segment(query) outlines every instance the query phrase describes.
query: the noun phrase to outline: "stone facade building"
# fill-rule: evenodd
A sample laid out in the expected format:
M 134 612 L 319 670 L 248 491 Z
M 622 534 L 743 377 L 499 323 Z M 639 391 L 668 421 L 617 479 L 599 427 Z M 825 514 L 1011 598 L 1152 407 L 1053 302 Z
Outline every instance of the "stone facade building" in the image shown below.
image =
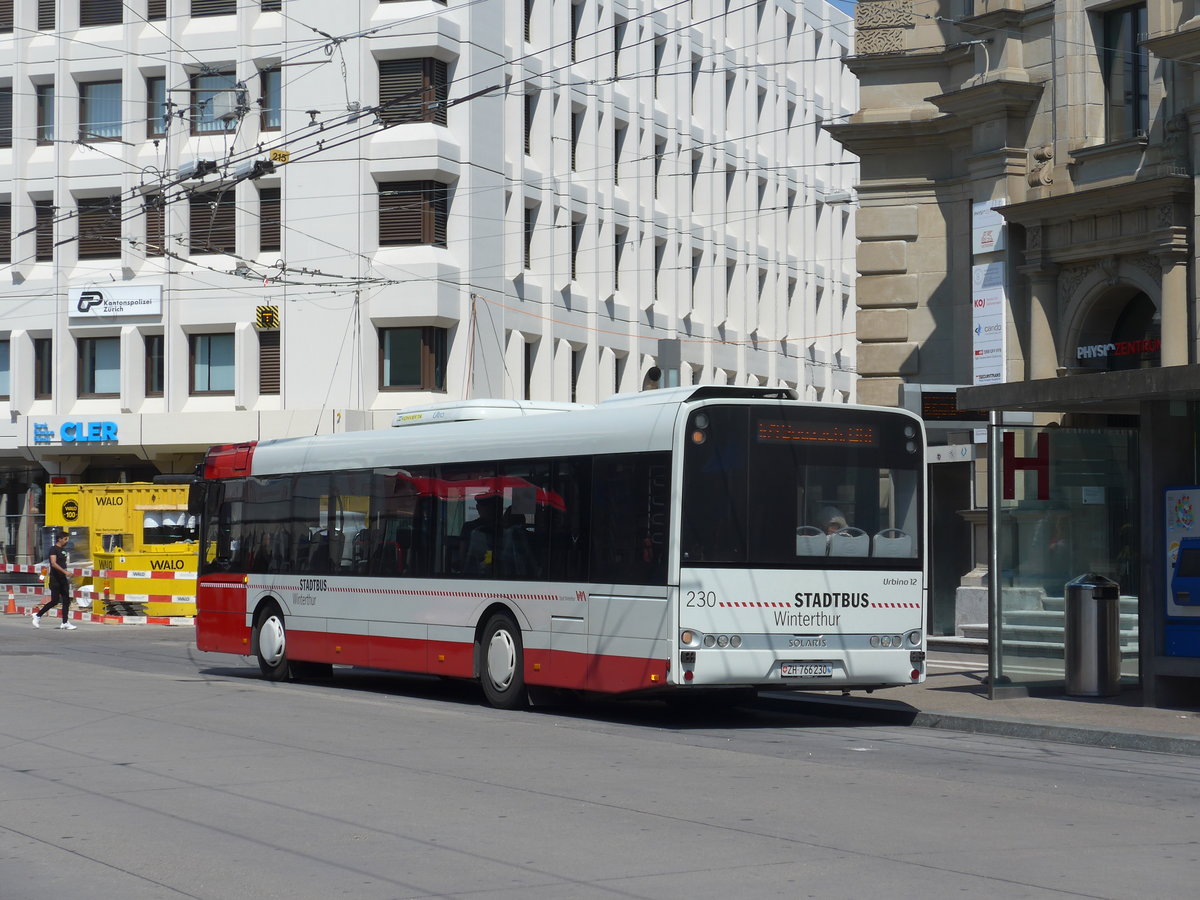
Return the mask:
M 983 510 L 994 495 L 987 558 L 960 556 L 942 572 L 941 603 L 965 596 L 946 582 L 991 563 L 993 667 L 1016 684 L 1060 681 L 1071 627 L 1064 582 L 1087 571 L 1119 581 L 1122 671 L 1128 685 L 1139 681 L 1149 703 L 1168 703 L 1194 694 L 1200 659 L 1200 612 L 1177 586 L 1178 561 L 1193 531 L 1178 488 L 1196 485 L 1197 357 L 1195 181 L 1200 143 L 1200 23 L 1190 2 L 1106 0 L 942 0 L 863 0 L 857 7 L 856 55 L 850 63 L 861 82 L 861 111 L 832 132 L 861 157 L 858 270 L 859 399 L 897 405 L 931 390 L 960 390 L 943 439 L 972 442 L 979 460 L 932 473 L 935 516 Z M 988 434 L 979 411 L 997 414 Z

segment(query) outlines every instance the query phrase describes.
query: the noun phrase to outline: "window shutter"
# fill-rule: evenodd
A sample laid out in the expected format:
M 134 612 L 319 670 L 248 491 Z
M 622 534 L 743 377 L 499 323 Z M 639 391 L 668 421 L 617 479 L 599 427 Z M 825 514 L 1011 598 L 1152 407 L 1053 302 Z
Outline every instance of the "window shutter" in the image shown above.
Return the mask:
M 166 18 L 166 0 L 148 0 L 147 15 L 147 20 L 162 20 Z
M 40 261 L 53 261 L 54 239 L 54 209 L 51 200 L 39 200 L 34 202 L 35 212 L 35 260 Z
M 84 27 L 96 26 L 122 23 L 123 0 L 81 0 L 80 7 L 80 25 Z
M 225 15 L 231 15 L 236 14 L 237 0 L 191 0 L 191 15 L 195 17 Z
M 190 232 L 190 248 L 192 252 L 223 253 L 236 253 L 235 200 L 234 194 L 230 191 L 212 199 L 205 196 L 193 196 L 190 200 L 189 218 Z
M 271 395 L 280 393 L 281 373 L 281 349 L 280 332 L 276 330 L 259 332 L 259 394 Z
M 380 118 L 390 124 L 421 122 L 431 122 L 445 126 L 447 119 L 444 105 L 429 110 L 428 104 L 445 100 L 448 93 L 448 68 L 444 61 L 432 59 L 394 59 L 379 61 Z
M 12 147 L 12 88 L 0 89 L 0 147 Z
M 277 251 L 281 250 L 281 193 L 279 188 L 262 188 L 259 192 L 260 208 L 259 212 L 260 220 L 260 252 Z
M 0 205 L 0 263 L 11 263 L 11 227 L 12 223 L 11 214 L 11 204 L 4 203 Z
M 14 29 L 14 23 L 13 0 L 0 0 L 0 33 L 12 33 Z
M 121 205 L 119 196 L 100 198 L 82 198 L 77 201 L 79 234 L 78 245 L 78 254 L 80 259 L 120 257 L 121 219 Z
M 396 60 L 381 60 L 379 64 L 380 76 L 380 116 L 385 122 L 390 124 L 422 121 L 423 59 L 400 59 Z
M 38 18 L 37 23 L 38 30 L 53 30 L 55 27 L 55 0 L 38 0 L 37 14 Z
M 154 194 L 145 197 L 146 245 L 146 256 L 165 256 L 165 210 L 162 195 Z
M 446 225 L 448 213 L 447 186 L 434 181 L 416 181 L 412 182 L 388 182 L 380 184 L 380 245 L 436 244 L 443 247 L 446 242 Z

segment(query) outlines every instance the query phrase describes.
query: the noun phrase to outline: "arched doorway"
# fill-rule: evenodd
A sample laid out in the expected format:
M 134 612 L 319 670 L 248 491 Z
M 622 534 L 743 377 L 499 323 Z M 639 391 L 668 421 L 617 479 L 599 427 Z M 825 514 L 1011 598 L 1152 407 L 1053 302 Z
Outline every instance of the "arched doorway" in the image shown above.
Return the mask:
M 1161 364 L 1161 319 L 1158 307 L 1146 293 L 1131 286 L 1118 286 L 1097 299 L 1088 312 L 1073 348 L 1074 365 L 1081 369 L 1093 371 L 1112 371 L 1156 367 Z

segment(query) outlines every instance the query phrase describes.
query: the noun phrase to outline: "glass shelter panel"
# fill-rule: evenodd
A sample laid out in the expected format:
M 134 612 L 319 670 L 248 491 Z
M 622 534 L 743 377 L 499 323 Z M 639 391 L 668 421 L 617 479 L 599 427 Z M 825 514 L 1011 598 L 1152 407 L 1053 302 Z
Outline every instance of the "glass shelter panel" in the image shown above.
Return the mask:
M 1136 432 L 1126 429 L 1084 429 L 1053 427 L 1003 428 L 1004 444 L 996 539 L 999 564 L 999 676 L 1008 683 L 1057 685 L 1065 682 L 1065 584 L 1084 574 L 1100 574 L 1120 584 L 1120 643 L 1122 679 L 1138 679 L 1138 598 L 1140 591 L 1138 555 L 1138 449 Z

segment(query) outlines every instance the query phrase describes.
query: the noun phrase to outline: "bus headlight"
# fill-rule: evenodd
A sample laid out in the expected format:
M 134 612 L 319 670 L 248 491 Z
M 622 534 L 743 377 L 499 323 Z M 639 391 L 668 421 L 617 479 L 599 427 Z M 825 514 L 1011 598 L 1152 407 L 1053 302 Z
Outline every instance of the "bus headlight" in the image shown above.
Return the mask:
M 727 647 L 729 644 L 729 639 L 727 635 L 721 635 L 717 637 L 716 642 L 717 646 L 721 648 Z
M 684 646 L 692 646 L 697 642 L 696 635 L 692 630 L 683 630 L 680 635 L 680 643 Z
M 706 634 L 703 639 L 703 646 L 710 648 L 716 646 L 716 637 L 710 634 Z
M 735 648 L 739 648 L 742 644 L 742 639 L 740 635 L 730 635 L 730 647 Z
M 908 634 L 908 640 L 911 645 L 915 646 L 919 646 L 922 639 L 922 635 L 920 631 L 913 631 Z

